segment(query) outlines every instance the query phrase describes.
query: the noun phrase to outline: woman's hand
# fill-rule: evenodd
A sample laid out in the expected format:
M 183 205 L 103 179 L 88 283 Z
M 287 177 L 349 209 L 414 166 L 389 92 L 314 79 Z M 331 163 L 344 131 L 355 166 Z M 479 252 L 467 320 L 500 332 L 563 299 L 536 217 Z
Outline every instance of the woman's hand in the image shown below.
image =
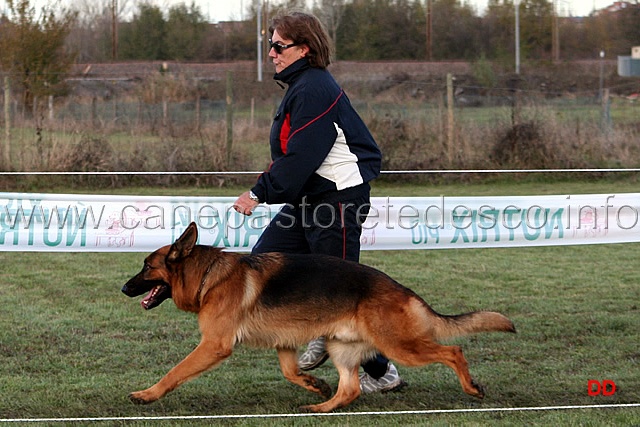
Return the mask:
M 233 208 L 238 212 L 244 215 L 250 216 L 255 208 L 258 206 L 259 202 L 254 200 L 249 197 L 249 191 L 242 193 L 234 203 Z

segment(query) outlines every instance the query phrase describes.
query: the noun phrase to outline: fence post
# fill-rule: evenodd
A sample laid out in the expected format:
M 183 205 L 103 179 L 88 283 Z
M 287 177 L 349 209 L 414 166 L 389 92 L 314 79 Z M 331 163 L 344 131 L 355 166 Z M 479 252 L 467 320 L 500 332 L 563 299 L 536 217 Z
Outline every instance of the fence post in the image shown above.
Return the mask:
M 117 92 L 114 91 L 113 96 L 113 123 L 116 124 L 117 124 L 118 118 L 118 97 Z
M 251 103 L 250 122 L 250 127 L 253 127 L 254 123 L 255 109 L 255 97 L 252 97 L 251 99 Z
M 48 115 L 49 121 L 53 121 L 54 119 L 54 99 L 53 95 L 49 95 L 48 100 Z
M 168 126 L 169 122 L 168 115 L 168 103 L 167 96 L 164 89 L 163 88 L 162 97 L 162 121 L 163 133 L 167 133 Z
M 136 120 L 136 126 L 138 129 L 142 126 L 143 122 L 143 101 L 141 97 L 138 97 L 137 115 Z
M 226 141 L 226 163 L 229 168 L 231 161 L 231 154 L 233 138 L 233 101 L 232 84 L 233 80 L 231 71 L 227 71 L 226 82 L 226 126 L 227 130 Z
M 509 89 L 513 95 L 511 116 L 512 122 L 513 127 L 517 126 L 520 122 L 520 106 L 521 102 L 520 97 L 520 91 L 519 89 L 520 79 L 517 77 L 510 79 L 509 85 Z
M 93 96 L 91 100 L 91 123 L 94 128 L 98 128 L 98 123 L 97 102 L 97 97 Z
M 611 107 L 610 98 L 610 90 L 607 88 L 602 91 L 602 97 L 601 101 L 602 103 L 602 123 L 601 125 L 604 132 L 608 132 L 611 127 L 611 118 L 610 105 Z
M 195 108 L 195 131 L 200 134 L 201 128 L 201 97 L 199 89 L 196 95 Z
M 3 158 L 3 164 L 6 170 L 10 170 L 11 162 L 11 89 L 10 80 L 8 76 L 4 76 L 4 107 L 5 129 L 5 140 Z

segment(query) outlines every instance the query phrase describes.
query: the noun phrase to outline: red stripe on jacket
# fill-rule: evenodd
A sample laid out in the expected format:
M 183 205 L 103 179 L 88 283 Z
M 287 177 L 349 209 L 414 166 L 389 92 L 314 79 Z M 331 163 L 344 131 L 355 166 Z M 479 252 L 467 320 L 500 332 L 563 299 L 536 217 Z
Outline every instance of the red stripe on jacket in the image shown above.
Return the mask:
M 291 130 L 291 118 L 289 113 L 287 113 L 284 119 L 282 126 L 280 130 L 280 146 L 283 154 L 286 154 L 287 150 L 287 146 L 291 138 L 298 132 L 304 129 L 312 124 L 321 118 L 329 112 L 337 103 L 342 96 L 345 91 L 341 90 L 338 96 L 326 111 L 325 111 L 298 129 L 297 129 L 291 134 L 289 134 Z
M 291 118 L 289 113 L 287 113 L 284 119 L 282 126 L 280 130 L 280 145 L 282 153 L 286 155 L 289 135 L 291 128 L 291 124 L 290 120 Z

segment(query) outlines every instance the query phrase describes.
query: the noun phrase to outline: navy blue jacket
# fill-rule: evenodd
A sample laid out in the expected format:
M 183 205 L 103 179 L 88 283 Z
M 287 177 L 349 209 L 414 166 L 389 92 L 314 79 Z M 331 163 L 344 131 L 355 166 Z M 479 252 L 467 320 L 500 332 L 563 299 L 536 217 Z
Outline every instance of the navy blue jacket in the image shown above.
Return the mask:
M 288 203 L 296 205 L 306 196 L 312 199 L 369 182 L 380 174 L 381 153 L 374 139 L 363 121 L 354 109 L 346 95 L 327 70 L 311 67 L 306 58 L 302 58 L 275 75 L 274 79 L 287 84 L 288 88 L 274 118 L 270 136 L 270 145 L 272 162 L 268 170 L 261 175 L 252 190 L 261 201 L 269 204 Z

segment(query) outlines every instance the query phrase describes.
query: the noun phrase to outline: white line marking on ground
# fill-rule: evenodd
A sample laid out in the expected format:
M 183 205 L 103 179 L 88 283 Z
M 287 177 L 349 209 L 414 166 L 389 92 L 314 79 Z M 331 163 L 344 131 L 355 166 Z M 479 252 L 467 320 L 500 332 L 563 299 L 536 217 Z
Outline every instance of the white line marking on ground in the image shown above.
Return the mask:
M 596 409 L 640 408 L 640 403 L 632 403 L 630 404 L 608 404 L 586 405 L 553 406 L 533 407 L 457 409 L 402 411 L 358 412 L 311 414 L 307 413 L 301 414 L 259 414 L 237 415 L 167 416 L 113 417 L 89 417 L 67 418 L 26 418 L 0 419 L 0 423 L 44 423 L 67 422 L 98 422 L 121 421 L 158 421 L 232 419 L 253 419 L 317 417 L 325 417 L 387 415 L 418 415 L 441 414 L 474 413 L 505 412 L 546 411 L 571 410 Z

